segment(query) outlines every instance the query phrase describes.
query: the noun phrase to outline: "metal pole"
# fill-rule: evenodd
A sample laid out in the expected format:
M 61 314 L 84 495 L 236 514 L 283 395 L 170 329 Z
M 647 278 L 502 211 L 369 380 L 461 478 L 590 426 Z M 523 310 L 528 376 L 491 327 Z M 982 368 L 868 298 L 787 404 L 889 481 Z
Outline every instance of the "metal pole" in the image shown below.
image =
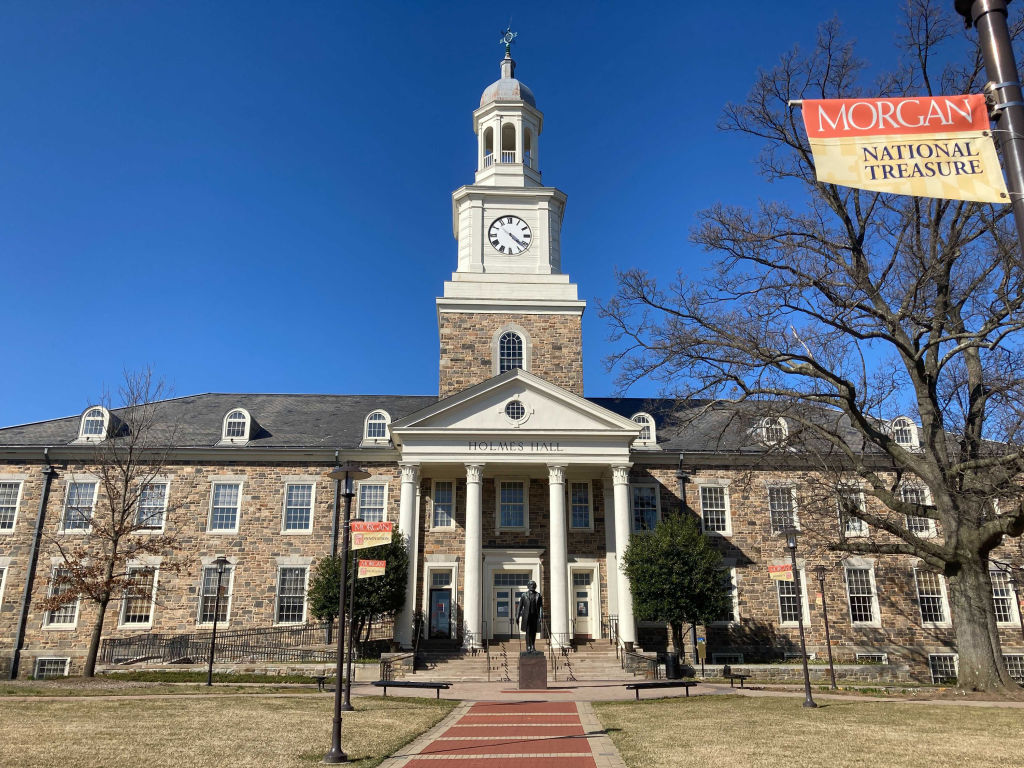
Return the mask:
M 801 584 L 797 565 L 795 539 L 793 539 L 790 546 L 792 568 L 798 604 L 798 621 L 804 682 L 805 700 L 802 707 L 813 708 L 818 707 L 812 697 L 809 675 L 803 618 L 803 602 L 801 598 Z
M 830 637 L 830 628 L 827 610 L 827 602 L 825 590 L 825 566 L 818 566 L 816 569 L 816 574 L 818 578 L 820 591 L 822 596 L 822 608 L 828 657 L 829 667 L 831 682 L 831 689 L 836 690 L 837 688 L 831 642 Z
M 213 667 L 215 654 L 215 647 L 216 633 L 219 614 L 219 607 L 223 567 L 218 567 L 217 574 L 217 584 L 215 596 L 215 608 L 211 639 L 208 670 L 207 686 L 212 686 Z
M 348 642 L 346 650 L 346 669 L 344 693 L 344 701 L 342 707 L 344 711 L 353 711 L 350 699 L 351 691 L 352 657 L 353 657 L 355 624 L 354 603 L 357 574 L 356 562 L 353 563 L 349 596 L 348 627 Z
M 346 472 L 345 489 L 345 510 L 341 549 L 342 571 L 339 588 L 338 647 L 336 665 L 336 678 L 332 727 L 332 745 L 330 751 L 323 757 L 323 762 L 331 764 L 347 762 L 348 758 L 341 746 L 341 721 L 344 662 L 343 656 L 345 632 L 345 608 L 349 539 L 349 519 L 352 498 L 355 494 L 350 491 L 350 484 Z
M 1007 24 L 1007 7 L 1009 0 L 955 0 L 955 8 L 966 20 L 968 27 L 972 24 L 977 28 L 988 79 L 992 86 L 991 90 L 997 109 L 1002 103 L 1007 105 L 998 111 L 995 130 L 1000 144 L 1019 241 L 1024 248 L 1024 98 L 1018 76 Z

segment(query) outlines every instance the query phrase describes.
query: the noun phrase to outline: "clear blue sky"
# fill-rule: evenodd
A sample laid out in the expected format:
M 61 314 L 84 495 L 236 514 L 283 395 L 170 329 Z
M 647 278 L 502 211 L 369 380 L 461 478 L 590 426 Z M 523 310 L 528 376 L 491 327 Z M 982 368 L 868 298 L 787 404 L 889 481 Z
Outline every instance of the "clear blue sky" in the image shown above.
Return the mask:
M 720 133 L 714 128 L 724 102 L 743 99 L 759 67 L 770 67 L 792 43 L 812 44 L 817 24 L 838 13 L 868 56 L 891 57 L 897 10 L 893 0 L 699 3 L 557 2 L 304 2 L 5 0 L 0 9 L 0 235 L 3 374 L 0 378 L 0 426 L 78 413 L 127 368 L 150 364 L 182 395 L 210 391 L 435 394 L 438 344 L 433 301 L 457 263 L 449 193 L 474 179 L 475 147 L 471 117 L 483 88 L 498 77 L 499 36 L 512 14 L 518 77 L 532 88 L 546 119 L 540 146 L 544 181 L 569 194 L 563 234 L 563 264 L 590 304 L 584 319 L 586 394 L 613 394 L 612 376 L 603 369 L 608 334 L 594 303 L 613 294 L 613 268 L 641 265 L 660 275 L 703 268 L 710 258 L 687 243 L 695 212 L 717 201 L 745 204 L 781 193 L 755 177 L 756 143 Z

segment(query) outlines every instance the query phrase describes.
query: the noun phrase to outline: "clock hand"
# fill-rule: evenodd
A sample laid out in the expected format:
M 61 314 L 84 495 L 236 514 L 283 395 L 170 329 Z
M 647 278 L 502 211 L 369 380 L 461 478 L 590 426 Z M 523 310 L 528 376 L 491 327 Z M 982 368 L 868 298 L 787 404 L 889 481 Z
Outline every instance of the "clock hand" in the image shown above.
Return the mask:
M 510 232 L 506 232 L 507 235 L 519 245 L 525 248 L 526 244 L 521 240 Z

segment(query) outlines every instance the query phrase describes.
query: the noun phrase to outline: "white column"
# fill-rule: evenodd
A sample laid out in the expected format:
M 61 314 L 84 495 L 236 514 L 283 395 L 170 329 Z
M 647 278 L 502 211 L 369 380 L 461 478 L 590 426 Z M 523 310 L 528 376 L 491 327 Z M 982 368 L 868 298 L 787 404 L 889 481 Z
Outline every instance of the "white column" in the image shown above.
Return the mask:
M 568 612 L 568 566 L 565 500 L 565 465 L 548 465 L 549 475 L 549 528 L 550 532 L 549 547 L 550 593 L 546 601 L 548 606 L 547 614 L 553 642 L 563 645 L 568 644 L 570 630 Z
M 618 591 L 615 525 L 613 498 L 613 486 L 610 479 L 605 479 L 602 484 L 603 490 L 603 502 L 605 535 L 607 594 L 607 614 L 612 615 L 617 615 L 617 597 Z
M 482 464 L 466 464 L 466 483 L 467 489 L 465 539 L 465 566 L 463 608 L 463 616 L 466 635 L 466 644 L 475 647 L 480 647 L 482 639 L 481 603 L 482 533 Z
M 631 531 L 631 516 L 629 504 L 629 464 L 612 466 L 614 494 L 615 536 L 617 563 L 617 592 L 618 630 L 621 641 L 631 645 L 636 643 L 636 633 L 630 584 L 623 569 L 624 553 L 629 543 Z
M 401 485 L 398 527 L 400 535 L 406 543 L 409 559 L 409 564 L 405 597 L 402 610 L 395 628 L 395 641 L 403 648 L 412 648 L 412 629 L 415 607 L 415 582 L 416 576 L 415 561 L 417 557 L 416 540 L 416 503 L 419 472 L 419 464 L 400 462 L 399 466 L 401 471 Z

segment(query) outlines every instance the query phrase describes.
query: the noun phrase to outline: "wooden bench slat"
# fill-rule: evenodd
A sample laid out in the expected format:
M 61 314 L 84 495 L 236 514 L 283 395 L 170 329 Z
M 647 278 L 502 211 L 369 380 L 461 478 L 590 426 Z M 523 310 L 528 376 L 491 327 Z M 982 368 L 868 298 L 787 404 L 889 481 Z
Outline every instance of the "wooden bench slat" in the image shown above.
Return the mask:
M 636 698 L 639 701 L 639 691 L 642 689 L 648 689 L 678 687 L 683 687 L 687 698 L 689 695 L 689 688 L 698 684 L 699 681 L 656 681 L 654 682 L 648 682 L 632 683 L 625 686 L 627 690 L 634 690 Z

